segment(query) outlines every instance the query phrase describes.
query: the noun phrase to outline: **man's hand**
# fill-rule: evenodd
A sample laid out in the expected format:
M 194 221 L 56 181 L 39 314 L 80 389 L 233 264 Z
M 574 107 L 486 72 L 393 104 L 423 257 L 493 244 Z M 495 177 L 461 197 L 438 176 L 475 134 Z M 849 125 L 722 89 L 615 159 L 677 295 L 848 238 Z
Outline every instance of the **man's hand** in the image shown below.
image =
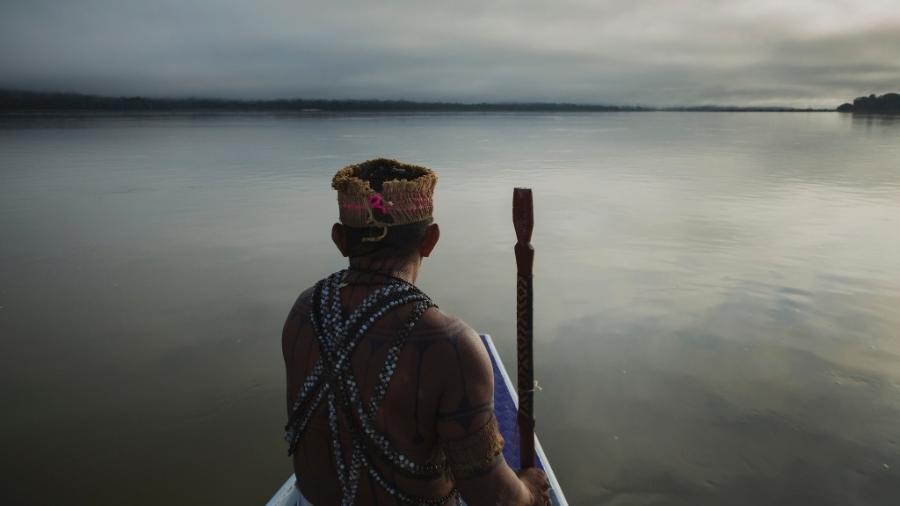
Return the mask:
M 550 488 L 549 482 L 546 475 L 542 470 L 535 468 L 526 468 L 518 471 L 517 474 L 522 482 L 531 493 L 533 498 L 530 504 L 536 506 L 551 505 L 549 492 Z

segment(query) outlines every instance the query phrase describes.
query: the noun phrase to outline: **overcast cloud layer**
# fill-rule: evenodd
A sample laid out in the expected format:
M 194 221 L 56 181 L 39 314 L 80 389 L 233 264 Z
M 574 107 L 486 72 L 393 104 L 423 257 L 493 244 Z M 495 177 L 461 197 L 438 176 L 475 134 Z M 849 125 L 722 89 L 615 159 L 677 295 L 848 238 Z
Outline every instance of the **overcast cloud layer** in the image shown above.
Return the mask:
M 365 98 L 466 101 L 556 101 L 619 104 L 672 105 L 722 104 L 832 107 L 862 94 L 900 91 L 900 4 L 895 0 L 732 0 L 527 0 L 379 1 L 215 0 L 0 0 L 0 87 L 121 95 L 234 97 L 239 98 Z

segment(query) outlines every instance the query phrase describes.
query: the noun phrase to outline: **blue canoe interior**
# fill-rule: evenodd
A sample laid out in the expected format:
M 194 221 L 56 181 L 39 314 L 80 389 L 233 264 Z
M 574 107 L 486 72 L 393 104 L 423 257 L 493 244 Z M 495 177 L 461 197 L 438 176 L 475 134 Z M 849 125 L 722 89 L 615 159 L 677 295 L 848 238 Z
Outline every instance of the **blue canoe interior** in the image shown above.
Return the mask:
M 491 358 L 493 368 L 495 388 L 494 398 L 496 415 L 505 443 L 503 453 L 508 464 L 514 469 L 519 469 L 519 436 L 516 418 L 517 408 L 517 397 L 515 389 L 490 336 L 482 333 L 481 338 Z M 554 506 L 568 506 L 565 498 L 550 464 L 538 440 L 536 440 L 535 448 L 538 466 L 546 472 L 551 486 L 551 498 Z M 295 486 L 295 478 L 292 474 L 269 501 L 266 506 L 293 506 L 299 503 L 299 495 Z

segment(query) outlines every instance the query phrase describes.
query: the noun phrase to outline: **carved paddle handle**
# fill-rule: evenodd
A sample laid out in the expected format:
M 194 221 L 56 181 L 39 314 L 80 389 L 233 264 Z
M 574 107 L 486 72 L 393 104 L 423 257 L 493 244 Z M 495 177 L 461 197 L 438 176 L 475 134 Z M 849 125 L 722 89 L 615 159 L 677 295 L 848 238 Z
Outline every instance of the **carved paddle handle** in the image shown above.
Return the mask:
M 533 400 L 534 384 L 533 349 L 533 268 L 534 250 L 530 242 L 534 224 L 532 191 L 528 188 L 515 188 L 513 194 L 513 221 L 517 238 L 517 243 L 514 248 L 517 266 L 517 386 L 519 403 L 517 417 L 520 439 L 520 459 L 522 468 L 535 467 Z

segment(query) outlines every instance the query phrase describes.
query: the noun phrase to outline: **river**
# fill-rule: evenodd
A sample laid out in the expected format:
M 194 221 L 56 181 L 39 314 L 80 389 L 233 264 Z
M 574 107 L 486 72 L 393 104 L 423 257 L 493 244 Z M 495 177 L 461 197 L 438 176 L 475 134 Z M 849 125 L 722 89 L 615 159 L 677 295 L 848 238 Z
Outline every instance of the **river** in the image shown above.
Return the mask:
M 572 505 L 900 505 L 900 119 L 827 113 L 639 113 L 306 114 L 53 115 L 0 117 L 0 391 L 5 503 L 128 504 L 262 504 L 291 471 L 281 435 L 285 417 L 280 327 L 298 291 L 344 265 L 328 236 L 338 211 L 329 178 L 343 165 L 383 155 L 437 169 L 436 218 L 442 228 L 441 242 L 423 268 L 419 284 L 446 310 L 493 336 L 508 364 L 514 363 L 515 287 L 511 193 L 515 185 L 535 189 L 535 319 L 538 434 Z

